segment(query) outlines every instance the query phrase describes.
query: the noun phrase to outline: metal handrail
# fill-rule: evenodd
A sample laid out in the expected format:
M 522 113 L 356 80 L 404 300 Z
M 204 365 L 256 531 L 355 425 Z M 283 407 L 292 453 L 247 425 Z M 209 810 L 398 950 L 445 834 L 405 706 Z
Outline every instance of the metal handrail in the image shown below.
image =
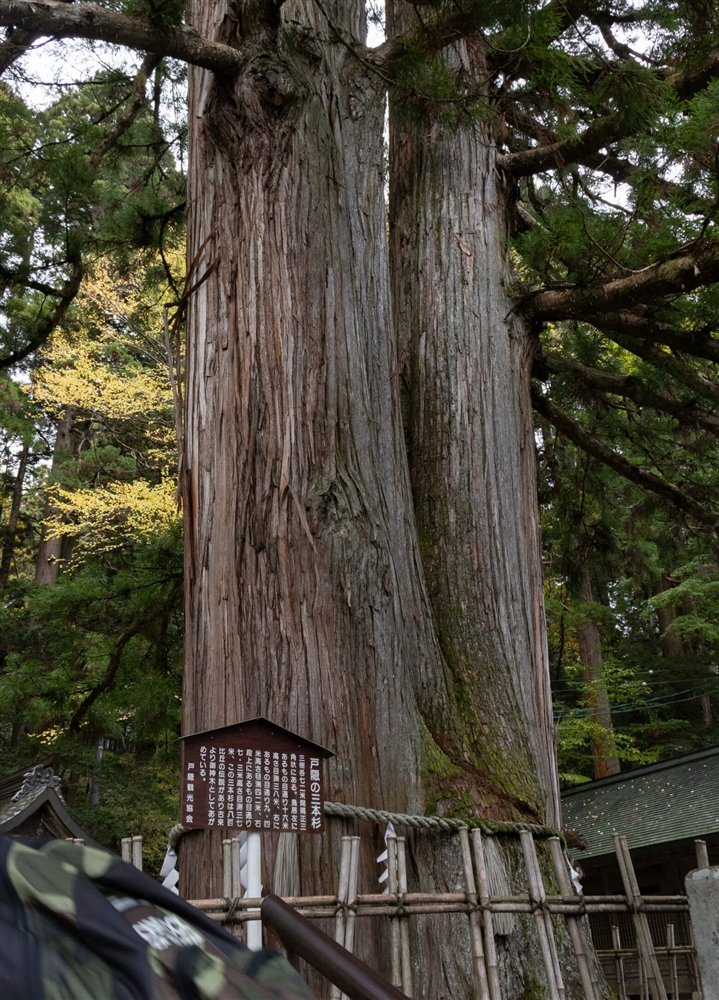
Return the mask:
M 406 996 L 373 970 L 288 905 L 277 895 L 271 894 L 263 898 L 261 913 L 263 923 L 275 930 L 285 946 L 318 971 L 352 1000 L 407 1000 Z

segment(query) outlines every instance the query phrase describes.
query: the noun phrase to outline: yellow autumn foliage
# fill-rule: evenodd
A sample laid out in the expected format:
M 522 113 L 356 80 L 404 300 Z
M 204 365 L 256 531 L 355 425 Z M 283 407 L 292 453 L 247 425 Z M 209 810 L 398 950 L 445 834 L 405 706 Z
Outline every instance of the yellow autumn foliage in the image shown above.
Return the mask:
M 47 363 L 37 371 L 33 379 L 32 394 L 36 402 L 44 409 L 51 412 L 67 406 L 73 406 L 83 411 L 110 419 L 139 419 L 146 422 L 154 415 L 163 415 L 170 421 L 173 402 L 167 369 L 159 366 L 151 367 L 130 363 L 113 363 L 104 358 L 116 335 L 104 335 L 92 340 L 62 331 L 55 336 L 46 358 Z
M 162 533 L 179 523 L 176 483 L 168 474 L 177 462 L 173 393 L 168 371 L 163 332 L 162 303 L 174 297 L 169 288 L 161 284 L 147 285 L 146 260 L 136 273 L 116 275 L 102 259 L 94 263 L 69 321 L 54 333 L 26 390 L 35 403 L 47 413 L 56 417 L 67 407 L 73 407 L 94 429 L 90 435 L 117 444 L 121 453 L 140 458 L 137 477 L 127 481 L 127 467 L 119 463 L 118 478 L 68 488 L 57 482 L 49 487 L 48 507 L 53 513 L 43 522 L 49 537 L 68 536 L 76 540 L 72 560 L 76 565 L 90 556 L 126 547 Z
M 176 496 L 176 483 L 168 478 L 157 484 L 152 484 L 141 478 L 131 482 L 114 482 L 103 486 L 70 491 L 57 486 L 52 487 L 54 515 L 45 522 L 49 537 L 69 536 L 77 539 L 77 556 L 102 553 L 127 544 L 131 540 L 144 540 L 167 530 L 179 523 Z

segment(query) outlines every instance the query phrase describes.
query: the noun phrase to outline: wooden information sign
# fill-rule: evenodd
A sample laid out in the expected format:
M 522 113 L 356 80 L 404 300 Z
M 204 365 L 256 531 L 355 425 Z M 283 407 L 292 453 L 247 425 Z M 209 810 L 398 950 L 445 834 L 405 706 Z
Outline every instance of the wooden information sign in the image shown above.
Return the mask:
M 187 828 L 216 828 L 264 832 L 294 832 L 300 834 L 322 834 L 324 829 L 323 760 L 335 755 L 328 750 L 262 718 L 183 737 L 183 771 L 181 797 L 181 821 Z

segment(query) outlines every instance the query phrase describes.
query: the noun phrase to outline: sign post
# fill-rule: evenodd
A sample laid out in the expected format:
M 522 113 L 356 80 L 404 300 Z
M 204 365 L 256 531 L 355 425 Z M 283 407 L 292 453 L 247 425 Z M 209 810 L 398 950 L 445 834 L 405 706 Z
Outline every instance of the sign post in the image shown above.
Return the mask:
M 250 832 L 247 836 L 247 879 L 246 898 L 259 898 L 262 894 L 261 871 L 261 832 Z M 248 922 L 246 926 L 248 947 L 254 951 L 262 950 L 262 925 L 260 920 Z M 257 912 L 257 910 L 251 910 L 250 912 Z
M 181 821 L 187 829 L 221 829 L 247 833 L 247 874 L 246 897 L 253 898 L 261 897 L 261 836 L 262 832 L 309 834 L 324 833 L 323 760 L 335 755 L 328 750 L 263 718 L 257 719 L 183 737 L 183 773 L 181 795 Z M 262 930 L 260 920 L 247 923 L 247 945 L 256 951 L 262 947 Z

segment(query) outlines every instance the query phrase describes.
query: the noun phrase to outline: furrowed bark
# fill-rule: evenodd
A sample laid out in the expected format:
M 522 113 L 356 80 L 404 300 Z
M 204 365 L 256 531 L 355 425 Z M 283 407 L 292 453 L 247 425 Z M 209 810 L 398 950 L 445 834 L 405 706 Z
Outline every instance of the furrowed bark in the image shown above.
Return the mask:
M 317 42 L 306 60 L 296 53 L 280 107 L 242 79 L 243 103 L 201 71 L 191 70 L 188 253 L 190 261 L 207 240 L 205 260 L 221 263 L 188 300 L 185 438 L 186 650 L 182 728 L 188 733 L 263 715 L 337 751 L 328 768 L 328 799 L 420 813 L 425 810 L 423 710 L 452 701 L 432 626 L 417 547 L 396 383 L 396 362 L 389 308 L 382 172 L 384 97 L 357 74 L 358 63 L 342 46 Z M 182 892 L 189 897 L 218 895 L 220 832 L 196 832 L 181 841 Z M 333 821 L 323 839 L 300 837 L 299 880 L 304 893 L 336 890 L 340 821 Z M 364 4 L 332 1 L 329 12 L 349 36 L 363 37 Z M 197 30 L 209 36 L 223 20 L 224 5 L 205 1 L 192 8 Z M 386 947 L 380 930 L 358 927 L 360 951 L 381 964 Z M 329 35 L 313 2 L 288 3 L 287 16 Z M 359 876 L 365 886 L 378 879 L 369 827 Z M 440 996 L 447 972 L 423 953 L 417 960 Z M 265 886 L 270 886 L 275 843 L 268 836 Z
M 405 432 L 422 558 L 439 639 L 456 694 L 456 717 L 447 717 L 444 705 L 430 706 L 422 717 L 441 755 L 432 772 L 433 796 L 442 812 L 454 804 L 486 816 L 558 820 L 559 802 L 555 765 L 542 589 L 529 374 L 533 352 L 526 327 L 512 311 L 505 287 L 510 277 L 505 253 L 510 195 L 498 182 L 493 144 L 484 128 L 449 129 L 437 124 L 406 121 L 390 95 L 390 249 L 393 302 L 404 397 Z M 531 929 L 518 926 L 499 944 L 499 959 L 507 995 L 520 996 L 538 946 Z M 451 55 L 477 78 L 482 76 L 481 53 L 462 42 Z M 409 17 L 406 3 L 387 5 L 390 31 Z M 458 982 L 449 996 L 472 996 L 470 984 Z M 443 950 L 441 935 L 432 942 L 436 954 Z M 571 983 L 566 996 L 578 996 Z
M 604 444 L 594 435 L 544 396 L 539 389 L 533 387 L 532 398 L 535 410 L 552 423 L 559 431 L 585 451 L 613 469 L 620 475 L 645 489 L 658 495 L 699 522 L 715 529 L 719 526 L 719 512 L 708 509 L 675 486 L 650 471 L 633 464 Z
M 437 126 L 404 124 L 393 112 L 390 153 L 390 229 L 393 295 L 400 359 L 407 388 L 406 425 L 414 501 L 424 565 L 442 647 L 463 705 L 464 716 L 454 724 L 478 773 L 481 806 L 486 810 L 558 818 L 558 795 L 553 760 L 547 654 L 542 598 L 529 375 L 532 351 L 526 328 L 514 315 L 504 287 L 510 275 L 503 248 L 507 230 L 507 192 L 496 183 L 495 152 L 486 135 L 475 137 L 472 130 L 450 131 Z M 431 732 L 446 733 L 448 723 L 430 715 L 426 721 Z M 464 47 L 457 58 L 474 59 Z

